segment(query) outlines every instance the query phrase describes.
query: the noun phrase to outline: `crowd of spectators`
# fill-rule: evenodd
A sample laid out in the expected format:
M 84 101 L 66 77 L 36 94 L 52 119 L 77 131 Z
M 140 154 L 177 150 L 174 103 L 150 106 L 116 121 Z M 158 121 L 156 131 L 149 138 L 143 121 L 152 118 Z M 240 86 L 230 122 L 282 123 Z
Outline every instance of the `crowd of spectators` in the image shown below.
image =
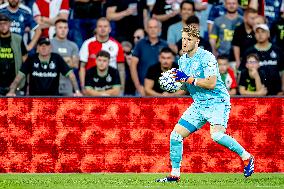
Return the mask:
M 182 54 L 181 29 L 193 23 L 200 28 L 201 35 L 199 47 L 214 53 L 218 63 L 221 77 L 231 95 L 249 95 L 253 96 L 284 95 L 284 0 L 158 0 L 0 0 L 0 96 L 17 96 L 29 95 L 44 96 L 142 96 L 171 96 L 188 95 L 183 90 L 173 93 L 163 91 L 159 86 L 158 79 L 161 73 L 172 68 L 178 68 L 177 61 Z

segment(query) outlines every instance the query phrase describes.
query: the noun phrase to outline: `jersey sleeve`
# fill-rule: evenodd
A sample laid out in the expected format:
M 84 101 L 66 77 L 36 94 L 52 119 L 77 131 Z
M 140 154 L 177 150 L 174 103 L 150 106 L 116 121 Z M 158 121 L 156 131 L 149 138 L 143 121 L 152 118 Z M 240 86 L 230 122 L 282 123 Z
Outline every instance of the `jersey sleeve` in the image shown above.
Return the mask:
M 69 14 L 69 7 L 70 9 L 69 4 L 69 0 L 63 0 L 61 5 L 59 13 L 65 13 Z
M 114 86 L 121 85 L 121 83 L 119 73 L 117 69 L 115 69 L 114 72 L 114 79 L 112 85 Z
M 135 45 L 132 55 L 139 58 L 141 55 L 141 50 L 140 45 L 141 47 L 140 43 L 141 45 L 141 41 L 140 41 Z
M 211 76 L 217 76 L 219 71 L 218 68 L 218 64 L 216 59 L 214 55 L 212 54 L 207 54 L 203 60 L 202 64 L 204 72 L 204 77 L 207 78 Z
M 95 87 L 93 85 L 92 79 L 93 81 L 92 75 L 93 77 L 93 72 L 94 68 L 92 68 L 86 71 L 85 82 L 85 87 L 93 87 L 91 88 Z
M 216 22 L 214 22 L 211 34 L 210 33 L 210 38 L 213 39 L 217 39 L 218 38 L 219 30 L 218 23 Z
M 27 55 L 27 53 L 28 53 L 25 45 L 23 40 L 21 40 L 21 50 L 22 56 Z
M 27 25 L 31 28 L 29 29 L 34 30 L 38 28 L 39 26 L 35 21 L 32 15 L 27 14 L 26 16 L 27 16 L 26 20 L 27 18 Z
M 125 61 L 124 52 L 121 44 L 117 42 L 118 47 L 117 62 L 118 63 L 125 63 Z
M 20 69 L 20 73 L 21 72 L 26 75 L 28 75 L 31 71 L 31 67 L 33 63 L 32 59 L 29 55 L 28 57 L 24 63 L 22 65 Z
M 228 72 L 230 76 L 232 79 L 232 83 L 230 87 L 232 89 L 236 89 L 237 87 L 237 83 L 235 75 L 233 70 L 229 68 Z
M 33 18 L 34 17 L 41 16 L 41 13 L 39 8 L 37 2 L 35 2 L 32 7 Z
M 60 55 L 57 56 L 57 61 L 59 62 L 57 62 L 59 66 L 59 70 L 62 74 L 63 75 L 67 77 L 70 73 L 72 70 Z
M 241 40 L 241 36 L 240 31 L 238 26 L 235 30 L 234 35 L 233 34 L 232 46 L 236 46 L 240 47 L 242 45 L 240 43 L 242 39 Z
M 240 75 L 240 77 L 239 86 L 243 86 L 246 87 L 246 75 L 245 71 L 242 71 Z
M 154 70 L 152 66 L 150 67 L 149 68 L 147 71 L 146 77 L 145 78 L 152 80 L 154 80 L 156 73 L 155 75 Z
M 90 44 L 86 41 L 85 41 L 82 46 L 79 53 L 80 61 L 85 62 L 86 62 L 87 64 L 89 55 L 88 44 Z

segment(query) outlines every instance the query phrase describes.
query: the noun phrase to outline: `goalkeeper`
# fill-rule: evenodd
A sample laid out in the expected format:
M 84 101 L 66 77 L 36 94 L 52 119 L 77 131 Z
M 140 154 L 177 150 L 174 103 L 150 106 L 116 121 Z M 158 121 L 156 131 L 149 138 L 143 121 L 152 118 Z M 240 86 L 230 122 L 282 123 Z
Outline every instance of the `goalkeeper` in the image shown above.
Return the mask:
M 172 71 L 176 81 L 186 83 L 186 88 L 191 95 L 194 101 L 192 105 L 185 111 L 176 125 L 170 135 L 170 156 L 172 168 L 171 174 L 167 177 L 159 179 L 156 182 L 176 182 L 180 180 L 180 168 L 182 159 L 183 147 L 183 139 L 199 129 L 208 121 L 210 124 L 210 130 L 211 138 L 216 142 L 226 147 L 240 156 L 244 163 L 244 176 L 248 177 L 254 172 L 254 158 L 233 138 L 225 133 L 231 107 L 230 102 L 230 97 L 224 83 L 222 81 L 219 73 L 218 64 L 213 54 L 198 47 L 199 41 L 199 29 L 194 25 L 192 24 L 182 29 L 182 49 L 184 54 L 179 58 L 179 69 L 172 68 Z

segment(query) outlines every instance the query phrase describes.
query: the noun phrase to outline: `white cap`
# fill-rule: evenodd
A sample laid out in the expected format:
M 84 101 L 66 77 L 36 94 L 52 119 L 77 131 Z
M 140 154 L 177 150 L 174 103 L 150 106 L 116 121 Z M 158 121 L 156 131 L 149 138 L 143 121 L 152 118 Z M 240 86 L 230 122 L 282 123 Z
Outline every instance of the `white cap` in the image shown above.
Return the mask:
M 263 29 L 264 30 L 269 32 L 270 31 L 268 26 L 266 25 L 268 24 L 258 24 L 254 27 L 254 31 L 255 31 L 259 28 Z

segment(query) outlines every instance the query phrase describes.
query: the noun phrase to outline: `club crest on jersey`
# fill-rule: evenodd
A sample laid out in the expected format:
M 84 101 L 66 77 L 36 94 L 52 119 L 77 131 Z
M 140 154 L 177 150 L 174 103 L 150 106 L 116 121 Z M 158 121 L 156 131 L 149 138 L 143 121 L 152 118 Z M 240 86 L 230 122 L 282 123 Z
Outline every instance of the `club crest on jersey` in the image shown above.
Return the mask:
M 99 81 L 99 78 L 93 78 L 94 81 L 97 82 Z
M 19 21 L 22 22 L 24 21 L 24 16 L 21 14 L 19 17 Z
M 199 63 L 197 62 L 193 62 L 192 64 L 192 68 L 195 70 L 197 70 L 199 65 Z
M 108 82 L 111 82 L 112 78 L 108 73 L 108 77 L 107 75 L 106 80 Z
M 272 58 L 276 58 L 277 56 L 277 55 L 273 50 L 270 54 L 271 59 Z
M 109 48 L 109 51 L 114 51 L 114 49 L 111 45 Z
M 39 63 L 34 63 L 34 67 L 37 68 L 39 67 Z
M 55 64 L 52 60 L 50 64 L 49 65 L 50 70 L 51 69 L 55 69 Z

